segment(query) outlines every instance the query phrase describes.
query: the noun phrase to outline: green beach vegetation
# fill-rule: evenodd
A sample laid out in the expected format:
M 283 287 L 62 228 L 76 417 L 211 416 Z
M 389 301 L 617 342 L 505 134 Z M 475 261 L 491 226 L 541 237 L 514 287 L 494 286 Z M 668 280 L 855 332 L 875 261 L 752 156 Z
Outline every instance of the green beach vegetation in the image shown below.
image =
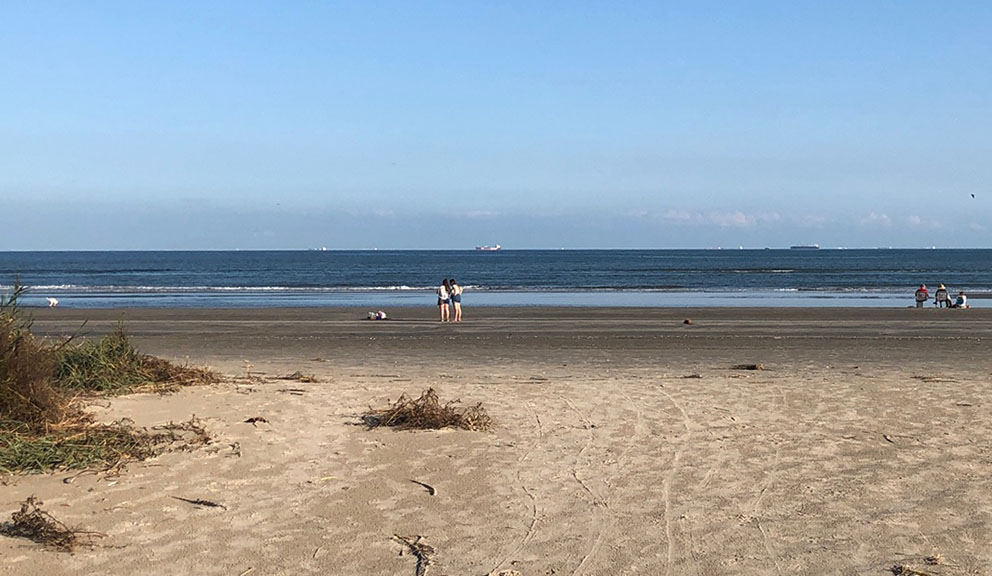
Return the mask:
M 32 334 L 32 320 L 17 304 L 26 289 L 16 284 L 10 294 L 0 296 L 0 473 L 40 472 L 98 467 L 108 470 L 123 466 L 127 461 L 145 459 L 161 453 L 178 441 L 187 445 L 207 442 L 209 438 L 202 426 L 195 420 L 178 424 L 172 423 L 149 430 L 135 427 L 128 419 L 109 424 L 96 422 L 83 408 L 85 400 L 95 396 L 118 395 L 141 391 L 170 392 L 182 386 L 217 382 L 217 376 L 209 370 L 179 365 L 141 353 L 134 347 L 122 323 L 103 338 L 78 342 L 72 339 L 52 344 Z

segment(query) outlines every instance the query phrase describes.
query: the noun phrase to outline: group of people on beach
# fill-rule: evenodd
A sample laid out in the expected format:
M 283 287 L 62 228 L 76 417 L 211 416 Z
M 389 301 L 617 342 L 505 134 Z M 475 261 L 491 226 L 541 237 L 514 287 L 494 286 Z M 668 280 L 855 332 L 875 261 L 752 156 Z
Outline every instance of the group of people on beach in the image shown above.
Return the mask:
M 958 308 L 968 308 L 967 297 L 963 291 L 959 291 L 957 296 L 952 302 L 949 296 L 946 287 L 942 284 L 940 284 L 933 297 L 935 307 Z M 921 284 L 915 293 L 916 308 L 921 308 L 930 299 L 930 295 L 925 284 Z
M 438 288 L 436 292 L 438 297 L 438 304 L 440 312 L 440 322 L 460 322 L 462 317 L 461 298 L 463 291 L 454 278 L 446 278 Z

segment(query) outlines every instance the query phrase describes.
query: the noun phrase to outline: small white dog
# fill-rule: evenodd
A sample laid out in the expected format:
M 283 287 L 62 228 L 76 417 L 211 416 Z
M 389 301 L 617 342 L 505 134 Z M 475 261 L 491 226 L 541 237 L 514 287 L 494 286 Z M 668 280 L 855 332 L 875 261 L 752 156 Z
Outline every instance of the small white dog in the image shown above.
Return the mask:
M 56 307 L 59 303 L 58 299 L 51 297 L 49 297 L 45 299 L 47 299 L 50 308 L 51 307 Z

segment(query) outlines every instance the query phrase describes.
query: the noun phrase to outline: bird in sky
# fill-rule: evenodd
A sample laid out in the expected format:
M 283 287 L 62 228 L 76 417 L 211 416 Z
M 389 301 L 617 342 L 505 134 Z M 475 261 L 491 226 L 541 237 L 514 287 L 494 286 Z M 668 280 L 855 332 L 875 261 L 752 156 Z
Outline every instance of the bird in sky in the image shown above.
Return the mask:
M 975 198 L 975 194 L 973 192 L 971 195 L 972 198 Z

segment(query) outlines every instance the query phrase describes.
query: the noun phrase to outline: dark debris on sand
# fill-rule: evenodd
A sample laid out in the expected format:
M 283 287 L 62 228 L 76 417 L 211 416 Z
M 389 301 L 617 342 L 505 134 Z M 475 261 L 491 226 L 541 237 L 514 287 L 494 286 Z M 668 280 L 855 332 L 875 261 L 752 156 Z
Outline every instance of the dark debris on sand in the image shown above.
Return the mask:
M 81 538 L 103 537 L 100 533 L 84 531 L 70 528 L 47 512 L 41 509 L 42 502 L 31 496 L 21 504 L 20 510 L 12 514 L 10 522 L 0 525 L 0 534 L 10 537 L 25 538 L 53 550 L 71 552 L 82 542 Z

